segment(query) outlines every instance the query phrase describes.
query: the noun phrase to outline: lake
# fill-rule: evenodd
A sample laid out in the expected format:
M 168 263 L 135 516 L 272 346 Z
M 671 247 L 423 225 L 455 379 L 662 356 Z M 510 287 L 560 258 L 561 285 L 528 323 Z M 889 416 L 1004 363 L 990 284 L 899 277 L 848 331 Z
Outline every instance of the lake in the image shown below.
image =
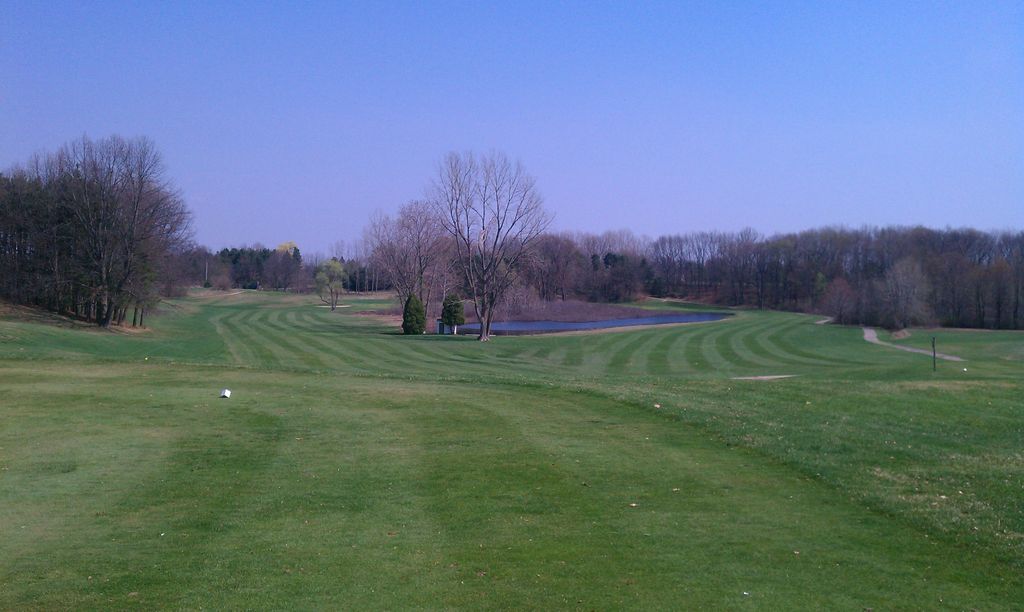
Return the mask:
M 492 334 L 504 335 L 546 333 L 566 331 L 589 330 L 631 326 L 717 321 L 729 317 L 732 313 L 695 312 L 672 314 L 632 318 L 577 322 L 555 321 L 513 321 L 493 322 L 491 326 Z M 459 327 L 459 332 L 466 335 L 479 333 L 480 324 L 467 324 Z

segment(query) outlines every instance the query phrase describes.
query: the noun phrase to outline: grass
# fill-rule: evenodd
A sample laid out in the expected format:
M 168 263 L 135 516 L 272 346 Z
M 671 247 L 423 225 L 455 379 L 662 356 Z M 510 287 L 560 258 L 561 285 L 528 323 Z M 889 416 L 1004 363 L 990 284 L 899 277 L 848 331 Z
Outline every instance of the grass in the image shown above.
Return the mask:
M 379 308 L 380 297 L 349 299 L 350 308 L 332 312 L 304 296 L 205 293 L 173 302 L 148 334 L 117 334 L 5 313 L 0 328 L 0 608 L 478 608 L 886 608 L 1015 609 L 1024 598 L 1024 417 L 1021 411 L 1024 335 L 1012 332 L 938 332 L 940 350 L 967 358 L 966 364 L 942 363 L 934 374 L 928 357 L 864 343 L 859 329 L 814 325 L 815 316 L 741 311 L 727 321 L 606 333 L 500 338 L 484 345 L 468 338 L 396 335 L 394 323 L 355 313 Z M 920 329 L 903 342 L 922 347 L 933 331 Z M 739 381 L 734 376 L 797 375 L 775 381 Z M 216 399 L 223 386 L 233 389 L 232 400 Z

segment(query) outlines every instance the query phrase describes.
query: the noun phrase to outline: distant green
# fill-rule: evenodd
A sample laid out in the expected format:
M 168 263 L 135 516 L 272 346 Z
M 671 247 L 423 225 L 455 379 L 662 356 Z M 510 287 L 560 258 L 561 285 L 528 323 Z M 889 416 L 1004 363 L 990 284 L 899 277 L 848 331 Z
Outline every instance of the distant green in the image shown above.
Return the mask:
M 400 320 L 359 314 L 388 305 L 387 297 L 346 298 L 334 313 L 315 297 L 249 292 L 230 294 L 206 291 L 168 303 L 143 334 L 112 333 L 18 312 L 0 315 L 0 609 L 208 608 L 378 609 L 382 608 L 681 609 L 1020 609 L 1024 586 L 1024 333 L 915 330 L 903 343 L 924 348 L 935 334 L 941 351 L 966 357 L 964 363 L 942 362 L 933 374 L 930 357 L 864 343 L 861 329 L 819 325 L 808 315 L 746 311 L 719 322 L 582 334 L 496 338 L 485 344 L 463 336 L 401 335 Z M 734 380 L 767 375 L 795 375 L 779 380 Z M 693 308 L 668 302 L 650 303 L 651 308 Z

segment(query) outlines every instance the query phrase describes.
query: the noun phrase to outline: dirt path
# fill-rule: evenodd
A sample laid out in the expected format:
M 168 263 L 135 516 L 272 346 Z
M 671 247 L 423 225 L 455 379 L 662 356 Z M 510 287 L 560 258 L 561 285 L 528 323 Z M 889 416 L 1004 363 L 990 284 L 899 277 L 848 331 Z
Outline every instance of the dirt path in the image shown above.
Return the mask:
M 815 321 L 815 324 L 820 325 L 824 325 L 832 322 L 833 321 L 833 317 L 828 317 Z
M 765 375 L 761 376 L 752 376 L 736 377 L 732 377 L 732 380 L 757 380 L 762 381 L 783 379 L 797 376 L 799 375 Z
M 932 354 L 930 350 L 898 345 L 882 341 L 878 337 L 877 331 L 872 328 L 865 327 L 863 330 L 865 340 L 871 343 L 901 350 L 930 356 Z M 936 353 L 936 357 L 946 360 L 951 361 L 961 362 L 966 360 L 959 357 L 942 353 Z

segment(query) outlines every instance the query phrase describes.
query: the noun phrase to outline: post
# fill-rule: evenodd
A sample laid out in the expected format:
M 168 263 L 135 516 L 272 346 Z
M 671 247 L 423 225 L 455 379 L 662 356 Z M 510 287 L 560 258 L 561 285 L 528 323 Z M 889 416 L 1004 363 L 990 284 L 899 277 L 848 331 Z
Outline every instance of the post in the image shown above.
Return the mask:
M 932 340 L 933 363 L 933 372 L 937 371 L 936 370 L 936 339 L 933 335 Z

